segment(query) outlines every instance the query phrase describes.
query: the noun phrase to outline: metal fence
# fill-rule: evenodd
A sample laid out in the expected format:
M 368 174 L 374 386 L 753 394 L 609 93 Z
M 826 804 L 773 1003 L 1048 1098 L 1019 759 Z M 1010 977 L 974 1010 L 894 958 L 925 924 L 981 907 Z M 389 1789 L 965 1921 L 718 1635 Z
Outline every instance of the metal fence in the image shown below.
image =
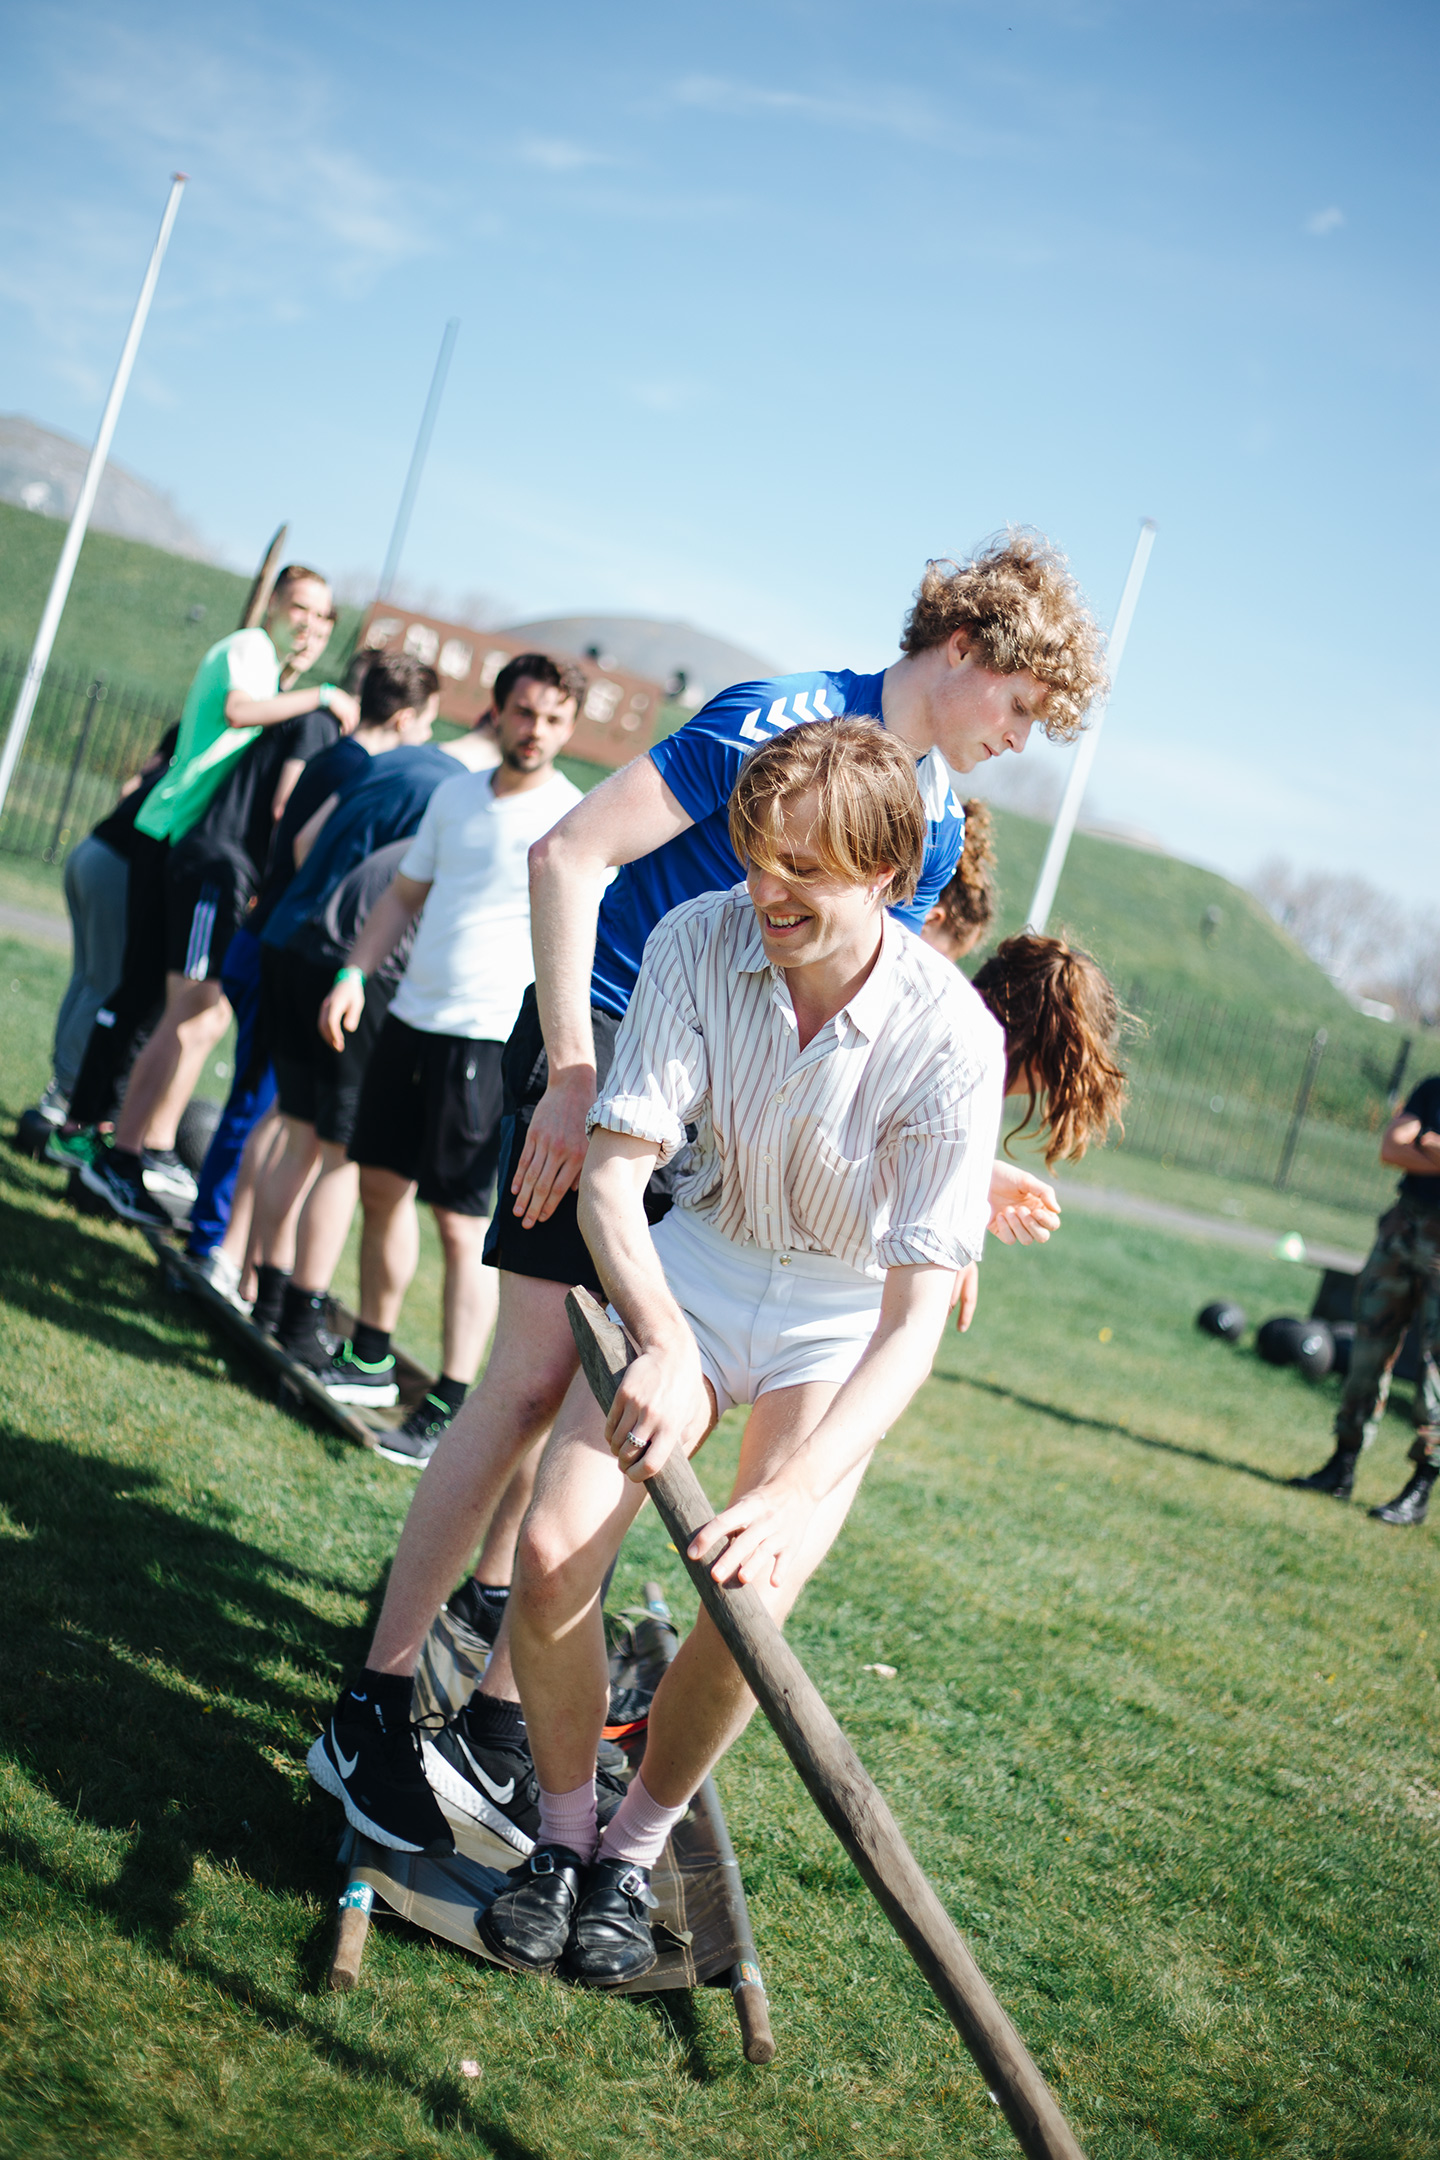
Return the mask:
M 1124 1002 L 1144 1023 L 1125 1048 L 1131 1088 L 1123 1145 L 1132 1152 L 1345 1207 L 1379 1207 L 1395 1178 L 1378 1163 L 1379 1138 L 1405 1080 L 1412 1045 L 1408 1037 L 1370 1049 L 1321 1029 L 1277 1021 L 1266 1011 L 1238 1011 L 1171 993 L 1151 994 L 1139 982 L 1128 987 Z
M 164 732 L 180 716 L 172 701 L 152 690 L 95 674 L 72 672 L 52 665 L 46 675 L 0 822 L 0 851 L 57 863 L 112 808 L 124 780 L 140 768 Z M 28 656 L 0 649 L 0 732 L 9 723 L 25 671 Z

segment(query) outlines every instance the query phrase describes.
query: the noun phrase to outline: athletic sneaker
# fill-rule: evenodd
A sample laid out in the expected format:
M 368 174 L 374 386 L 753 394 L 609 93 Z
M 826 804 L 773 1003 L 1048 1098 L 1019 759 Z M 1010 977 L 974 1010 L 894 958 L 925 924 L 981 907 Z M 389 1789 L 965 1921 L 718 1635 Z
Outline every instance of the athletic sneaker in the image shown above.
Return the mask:
M 118 1218 L 138 1226 L 169 1231 L 174 1225 L 172 1216 L 142 1185 L 137 1177 L 132 1179 L 115 1166 L 112 1150 L 100 1160 L 78 1164 L 78 1173 L 86 1189 L 105 1202 Z
M 48 1123 L 57 1128 L 64 1124 L 68 1115 L 69 1097 L 61 1088 L 57 1080 L 52 1076 L 45 1088 L 36 1107 L 41 1115 Z
M 408 1719 L 388 1728 L 381 1704 L 348 1690 L 341 1697 L 323 1733 L 314 1741 L 306 1760 L 311 1779 L 341 1802 L 350 1825 L 364 1836 L 392 1850 L 448 1856 L 455 1848 L 452 1834 L 422 1768 L 420 1728 Z
M 423 1469 L 434 1453 L 442 1436 L 456 1412 L 442 1397 L 427 1393 L 398 1428 L 377 1442 L 375 1452 L 402 1466 Z
M 458 1812 L 485 1826 L 523 1855 L 531 1851 L 539 1825 L 539 1785 L 533 1762 L 525 1742 L 505 1744 L 477 1733 L 469 1703 L 438 1729 L 422 1734 L 422 1759 L 432 1790 Z M 597 1767 L 597 1819 L 603 1829 L 624 1799 L 625 1782 L 608 1769 Z
M 450 1596 L 445 1609 L 447 1618 L 460 1643 L 481 1662 L 493 1646 L 505 1612 L 508 1594 L 487 1597 L 484 1588 L 471 1576 Z
M 342 1404 L 382 1408 L 393 1406 L 399 1398 L 395 1356 L 389 1353 L 381 1360 L 371 1363 L 358 1358 L 350 1341 L 345 1339 L 335 1353 L 328 1369 L 320 1374 L 323 1386 L 333 1399 Z
M 248 1315 L 251 1309 L 250 1304 L 239 1296 L 240 1269 L 219 1246 L 202 1255 L 187 1254 L 197 1274 L 239 1311 Z
M 47 1161 L 73 1170 L 98 1160 L 105 1151 L 105 1142 L 92 1126 L 69 1134 L 57 1129 L 48 1136 L 44 1152 Z
M 154 1150 L 146 1148 L 141 1155 L 143 1181 L 147 1192 L 163 1200 L 182 1203 L 187 1210 L 198 1196 L 198 1183 L 193 1173 L 174 1149 Z
M 489 1829 L 523 1855 L 531 1852 L 539 1826 L 538 1778 L 527 1746 L 498 1744 L 475 1734 L 467 1705 L 437 1731 L 426 1731 L 421 1737 L 421 1759 L 432 1791 L 456 1810 Z

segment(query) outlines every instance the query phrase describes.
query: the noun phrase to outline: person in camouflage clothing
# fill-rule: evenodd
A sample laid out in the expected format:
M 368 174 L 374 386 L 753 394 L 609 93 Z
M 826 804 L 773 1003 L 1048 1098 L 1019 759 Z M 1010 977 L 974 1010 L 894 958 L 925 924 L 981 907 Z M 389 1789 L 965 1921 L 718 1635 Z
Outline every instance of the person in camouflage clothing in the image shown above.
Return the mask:
M 1377 1239 L 1356 1282 L 1354 1301 L 1355 1336 L 1349 1371 L 1336 1420 L 1334 1454 L 1318 1471 L 1289 1481 L 1295 1486 L 1349 1500 L 1359 1455 L 1379 1430 L 1389 1389 L 1391 1371 L 1412 1320 L 1417 1324 L 1420 1371 L 1415 1400 L 1416 1437 L 1409 1454 L 1415 1469 L 1400 1495 L 1369 1513 L 1386 1524 L 1406 1526 L 1423 1523 L 1440 1463 L 1440 1378 L 1435 1361 L 1440 1342 L 1440 1076 L 1423 1079 L 1388 1126 L 1381 1145 L 1381 1161 L 1404 1170 L 1396 1203 L 1379 1221 Z

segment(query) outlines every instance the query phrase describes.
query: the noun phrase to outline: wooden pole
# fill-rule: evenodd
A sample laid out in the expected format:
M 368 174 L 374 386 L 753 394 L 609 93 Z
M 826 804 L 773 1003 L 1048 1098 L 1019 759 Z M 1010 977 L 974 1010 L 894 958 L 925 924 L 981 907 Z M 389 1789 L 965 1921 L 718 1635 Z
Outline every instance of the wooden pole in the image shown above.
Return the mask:
M 244 629 L 261 625 L 278 577 L 281 555 L 288 533 L 288 524 L 282 523 L 273 536 L 250 588 L 238 627 Z
M 688 1459 L 674 1455 L 646 1486 L 711 1619 L 818 1807 L 952 2020 L 1029 2160 L 1085 2160 L 1048 2086 L 910 1850 L 881 1795 L 756 1592 L 749 1587 L 716 1585 L 707 1567 L 686 1558 L 688 1543 L 715 1514 Z M 597 1400 L 607 1412 L 632 1353 L 625 1335 L 584 1288 L 568 1293 L 566 1307 L 583 1369 Z

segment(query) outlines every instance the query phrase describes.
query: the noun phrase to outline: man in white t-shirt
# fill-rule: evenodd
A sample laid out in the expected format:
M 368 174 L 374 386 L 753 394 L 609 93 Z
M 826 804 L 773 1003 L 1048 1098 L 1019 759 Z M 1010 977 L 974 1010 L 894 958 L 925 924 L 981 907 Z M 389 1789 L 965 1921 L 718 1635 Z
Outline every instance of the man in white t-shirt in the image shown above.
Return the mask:
M 433 1208 L 445 1259 L 441 1375 L 432 1391 L 381 1449 L 391 1460 L 423 1468 L 474 1379 L 496 1315 L 496 1276 L 482 1261 L 501 1142 L 501 1053 L 532 977 L 528 876 L 528 849 L 580 800 L 580 791 L 552 767 L 576 723 L 576 688 L 550 661 L 543 672 L 515 679 L 494 722 L 501 762 L 490 770 L 461 774 L 437 788 L 394 881 L 375 906 L 320 1013 L 320 1032 L 338 1049 L 363 1008 L 365 977 L 384 962 L 423 907 L 414 949 L 368 1066 L 349 1154 L 359 1164 L 365 1220 L 361 1262 L 360 1356 L 347 1371 L 348 1400 L 370 1364 L 389 1370 L 389 1341 L 417 1261 L 416 1197 Z

